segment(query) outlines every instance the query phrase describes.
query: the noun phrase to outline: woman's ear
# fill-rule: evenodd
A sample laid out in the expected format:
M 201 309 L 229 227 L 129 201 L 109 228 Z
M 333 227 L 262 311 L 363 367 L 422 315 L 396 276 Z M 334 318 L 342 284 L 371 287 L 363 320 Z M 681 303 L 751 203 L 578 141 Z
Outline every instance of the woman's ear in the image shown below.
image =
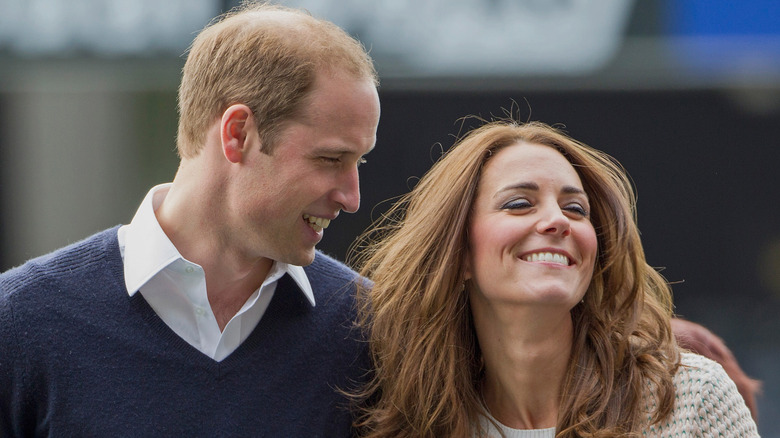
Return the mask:
M 247 143 L 247 134 L 251 124 L 252 112 L 246 105 L 240 104 L 234 104 L 227 108 L 223 113 L 220 123 L 220 136 L 222 151 L 226 159 L 232 163 L 239 163 L 243 161 L 244 155 L 250 146 Z
M 471 263 L 470 258 L 470 254 L 468 250 L 466 250 L 464 255 L 463 264 L 463 280 L 464 282 L 472 279 Z

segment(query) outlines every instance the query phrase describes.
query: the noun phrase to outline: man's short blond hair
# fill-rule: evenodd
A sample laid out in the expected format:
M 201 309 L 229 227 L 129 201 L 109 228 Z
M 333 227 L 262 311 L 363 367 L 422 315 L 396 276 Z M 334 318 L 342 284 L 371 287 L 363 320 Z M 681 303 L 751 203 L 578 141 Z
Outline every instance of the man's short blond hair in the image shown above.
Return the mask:
M 231 104 L 245 104 L 252 110 L 264 152 L 271 153 L 277 136 L 286 121 L 296 116 L 312 88 L 318 72 L 345 72 L 358 79 L 365 78 L 378 85 L 377 74 L 371 59 L 363 46 L 335 24 L 314 17 L 305 11 L 266 3 L 246 2 L 240 7 L 218 17 L 199 34 L 192 43 L 183 71 L 179 92 L 179 123 L 177 145 L 180 157 L 192 157 L 198 154 L 205 142 L 206 132 Z

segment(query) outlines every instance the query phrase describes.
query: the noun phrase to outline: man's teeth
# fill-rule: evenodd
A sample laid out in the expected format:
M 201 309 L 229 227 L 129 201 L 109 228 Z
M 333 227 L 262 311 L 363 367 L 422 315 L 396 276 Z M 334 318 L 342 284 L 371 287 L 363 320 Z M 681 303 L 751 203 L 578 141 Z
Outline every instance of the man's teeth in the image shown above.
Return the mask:
M 315 232 L 319 232 L 324 229 L 328 227 L 330 223 L 330 220 L 325 218 L 314 217 L 304 213 L 303 218 L 311 227 Z
M 543 253 L 536 253 L 524 256 L 523 260 L 530 262 L 549 262 L 556 263 L 569 266 L 569 261 L 567 257 L 561 254 L 546 252 Z

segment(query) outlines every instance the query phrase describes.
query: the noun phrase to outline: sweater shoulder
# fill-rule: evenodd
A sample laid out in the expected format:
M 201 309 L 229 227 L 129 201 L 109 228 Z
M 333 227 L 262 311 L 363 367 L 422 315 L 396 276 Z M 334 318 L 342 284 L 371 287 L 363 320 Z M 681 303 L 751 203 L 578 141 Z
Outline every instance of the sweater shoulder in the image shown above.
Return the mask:
M 758 437 L 756 425 L 735 384 L 717 362 L 698 354 L 683 352 L 681 356 L 681 363 L 673 379 L 676 395 L 674 408 L 671 415 L 657 427 L 653 427 L 644 435 L 657 437 L 676 436 L 682 434 L 698 436 Z
M 308 277 L 312 283 L 322 281 L 344 283 L 353 283 L 359 279 L 359 275 L 348 266 L 332 257 L 327 255 L 323 252 L 317 251 L 314 261 L 308 266 L 304 268 Z
M 19 266 L 10 269 L 0 275 L 0 300 L 12 299 L 17 295 L 21 293 L 29 294 L 63 290 L 65 284 L 76 281 L 84 283 L 91 276 L 101 273 L 122 274 L 122 268 L 121 257 L 118 250 L 117 233 L 117 227 L 113 227 L 45 255 L 34 258 Z
M 682 395 L 701 396 L 714 391 L 724 393 L 729 393 L 733 392 L 738 395 L 735 384 L 729 377 L 721 365 L 714 361 L 708 358 L 698 354 L 687 352 L 682 352 L 680 366 L 674 377 L 674 383 L 678 395 Z
M 356 294 L 358 285 L 366 284 L 366 280 L 361 277 L 353 270 L 343 263 L 317 250 L 314 261 L 304 268 L 314 293 L 317 306 L 323 312 L 326 308 L 330 312 L 334 312 L 353 317 L 356 305 Z

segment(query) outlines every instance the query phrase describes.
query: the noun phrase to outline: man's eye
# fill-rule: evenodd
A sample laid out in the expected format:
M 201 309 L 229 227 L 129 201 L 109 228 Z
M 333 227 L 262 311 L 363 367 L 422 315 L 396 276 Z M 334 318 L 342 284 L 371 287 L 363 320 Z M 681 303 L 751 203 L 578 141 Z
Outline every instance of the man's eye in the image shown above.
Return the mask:
M 340 158 L 336 157 L 321 156 L 320 159 L 325 162 L 335 164 L 340 162 Z
M 524 199 L 515 199 L 517 200 L 512 200 L 506 203 L 502 206 L 502 209 L 518 209 L 527 208 L 531 207 L 531 204 L 528 200 Z

